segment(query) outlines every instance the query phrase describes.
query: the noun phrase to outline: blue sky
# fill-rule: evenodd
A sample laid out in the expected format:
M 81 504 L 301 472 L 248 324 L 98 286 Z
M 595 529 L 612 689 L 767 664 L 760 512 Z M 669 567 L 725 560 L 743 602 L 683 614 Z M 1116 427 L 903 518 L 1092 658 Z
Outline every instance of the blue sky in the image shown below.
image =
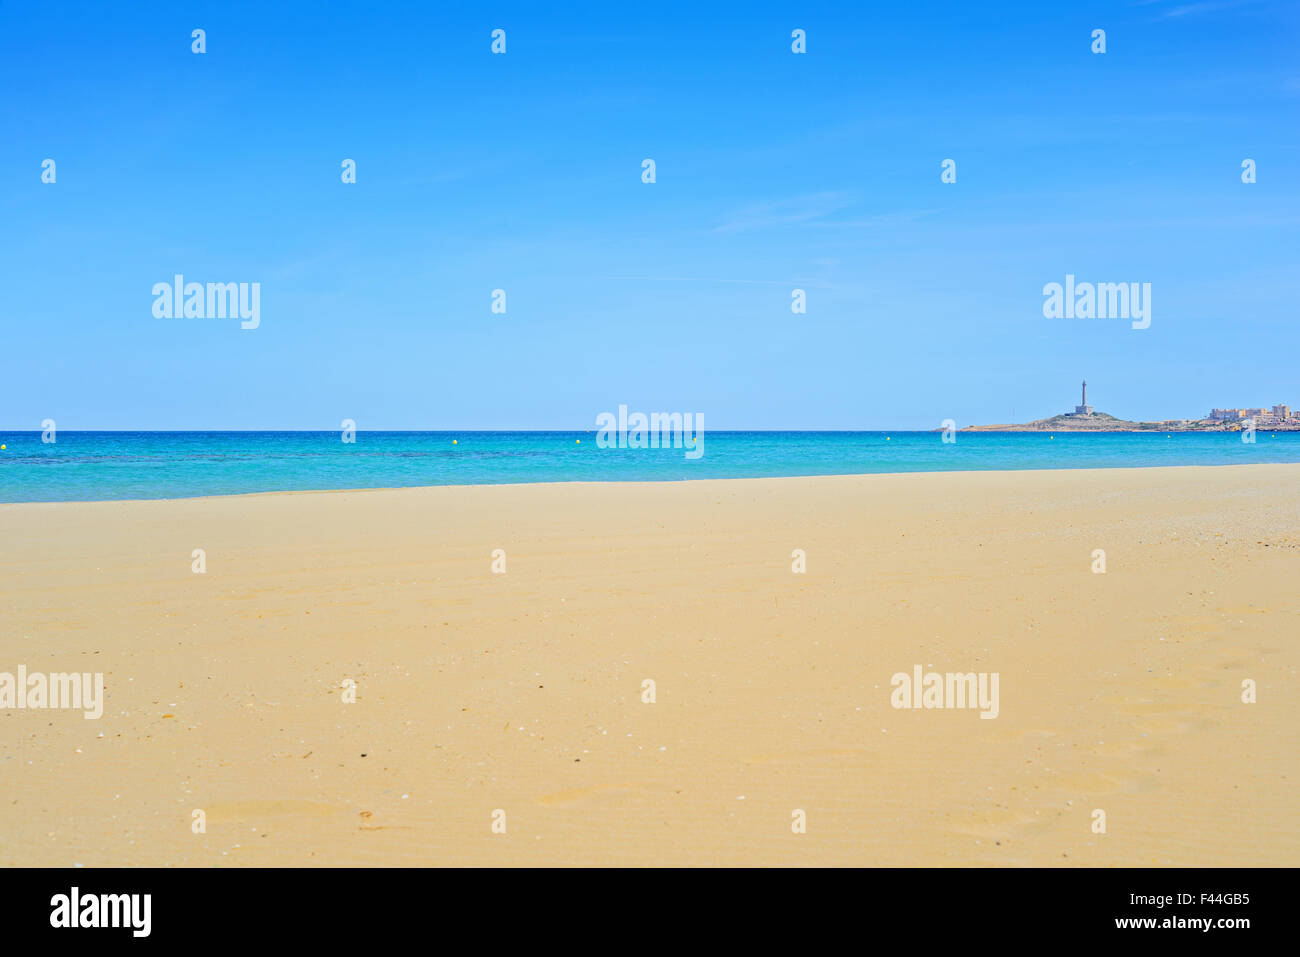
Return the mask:
M 1097 408 L 1132 419 L 1199 416 L 1215 405 L 1299 404 L 1300 4 L 1259 0 L 973 4 L 594 4 L 545 13 L 544 4 L 18 4 L 0 3 L 0 268 L 5 292 L 0 428 L 36 430 L 47 416 L 62 429 L 325 428 L 352 417 L 361 429 L 590 428 L 601 410 L 701 411 L 709 428 L 929 428 L 1044 417 L 1074 405 L 1082 376 Z M 151 287 L 181 272 L 191 281 L 261 282 L 261 327 L 246 332 L 227 319 L 155 319 Z M 1044 319 L 1042 286 L 1070 273 L 1082 280 L 1152 283 L 1152 327 L 1134 331 L 1124 319 Z M 490 53 L 492 29 L 506 29 L 507 54 Z M 790 313 L 794 287 L 807 290 L 807 314 Z M 807 54 L 790 52 L 792 29 L 807 30 Z M 342 159 L 357 161 L 357 184 L 340 183 Z M 957 160 L 957 183 L 939 182 L 943 159 Z M 1242 159 L 1257 161 L 1258 183 L 1241 183 Z M 507 314 L 490 313 L 494 288 L 507 291 Z M 191 53 L 192 29 L 206 29 L 207 53 Z M 1089 51 L 1094 28 L 1106 29 L 1107 53 Z M 642 159 L 656 160 L 657 183 L 641 183 Z M 57 161 L 57 183 L 41 183 L 43 159 Z

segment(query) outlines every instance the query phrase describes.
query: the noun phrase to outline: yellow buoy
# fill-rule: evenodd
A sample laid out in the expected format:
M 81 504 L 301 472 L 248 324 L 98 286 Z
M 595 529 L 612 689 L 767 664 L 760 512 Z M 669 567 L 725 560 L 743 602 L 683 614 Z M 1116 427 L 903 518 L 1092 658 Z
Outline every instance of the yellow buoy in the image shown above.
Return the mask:
M 4 450 L 8 448 L 7 447 L 6 445 L 0 445 L 0 450 Z
M 451 442 L 452 445 L 456 445 L 457 443 L 455 439 L 452 439 Z
M 575 444 L 580 444 L 581 439 L 576 439 L 575 442 Z

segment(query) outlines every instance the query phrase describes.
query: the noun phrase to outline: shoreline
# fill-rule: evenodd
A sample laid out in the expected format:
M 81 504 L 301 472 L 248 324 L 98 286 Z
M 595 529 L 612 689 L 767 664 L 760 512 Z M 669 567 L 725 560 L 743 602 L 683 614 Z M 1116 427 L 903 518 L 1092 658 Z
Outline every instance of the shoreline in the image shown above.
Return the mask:
M 441 489 L 485 489 L 498 488 L 521 489 L 556 486 L 597 488 L 611 486 L 627 487 L 677 485 L 684 486 L 707 483 L 791 481 L 826 479 L 863 479 L 876 477 L 927 476 L 1013 475 L 1094 472 L 1146 472 L 1205 469 L 1300 468 L 1300 463 L 1288 462 L 1238 463 L 1137 466 L 1084 466 L 1056 468 L 928 470 L 880 472 L 826 473 L 795 475 L 712 477 L 693 479 L 631 480 L 564 480 L 533 482 L 468 483 L 396 486 L 371 486 L 351 488 L 287 489 L 173 497 L 105 499 L 79 499 L 0 502 L 0 509 L 19 506 L 50 506 L 95 505 L 159 502 L 177 503 L 275 496 L 299 496 L 341 494 L 368 492 L 396 492 Z

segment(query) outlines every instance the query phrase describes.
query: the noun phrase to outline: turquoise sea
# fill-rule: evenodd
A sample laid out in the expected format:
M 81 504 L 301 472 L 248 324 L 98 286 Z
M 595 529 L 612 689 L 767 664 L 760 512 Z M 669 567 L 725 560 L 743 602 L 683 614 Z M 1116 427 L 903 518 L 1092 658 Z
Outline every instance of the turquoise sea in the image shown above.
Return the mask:
M 1300 462 L 1300 433 L 1258 433 L 1255 444 L 1243 443 L 1238 433 L 958 433 L 956 443 L 944 444 L 938 432 L 705 432 L 703 457 L 688 461 L 682 449 L 599 449 L 594 432 L 357 432 L 354 444 L 343 443 L 339 432 L 57 432 L 55 443 L 43 443 L 40 432 L 0 432 L 0 502 L 175 498 L 274 491 L 445 485 L 585 481 L 637 481 L 936 471 L 1091 468 Z

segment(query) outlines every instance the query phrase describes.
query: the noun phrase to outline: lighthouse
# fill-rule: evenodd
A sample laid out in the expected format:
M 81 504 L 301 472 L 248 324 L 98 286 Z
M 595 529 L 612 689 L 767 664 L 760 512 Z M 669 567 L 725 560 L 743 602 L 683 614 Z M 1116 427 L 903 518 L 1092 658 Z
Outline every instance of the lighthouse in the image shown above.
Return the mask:
M 1087 384 L 1085 379 L 1082 383 L 1081 405 L 1076 406 L 1074 414 L 1081 416 L 1092 416 L 1094 409 L 1087 404 Z

